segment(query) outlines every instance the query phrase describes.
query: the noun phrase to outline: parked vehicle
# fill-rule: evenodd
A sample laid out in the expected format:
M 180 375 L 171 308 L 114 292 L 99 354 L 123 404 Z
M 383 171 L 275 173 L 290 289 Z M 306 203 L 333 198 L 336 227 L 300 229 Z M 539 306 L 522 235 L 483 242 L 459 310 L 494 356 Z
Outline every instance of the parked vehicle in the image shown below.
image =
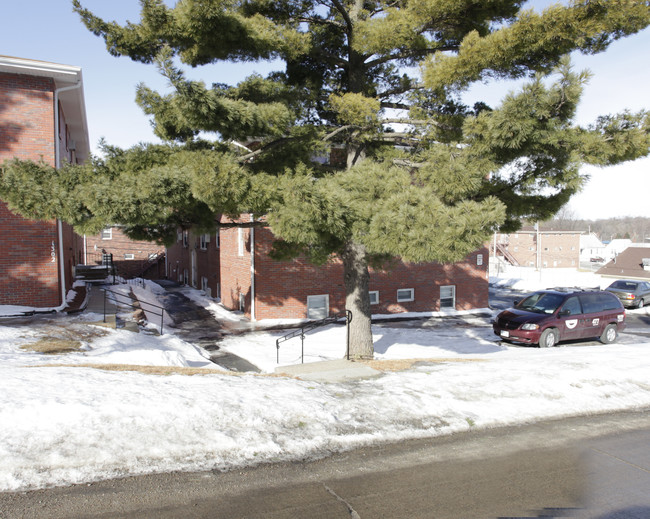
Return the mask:
M 597 263 L 604 263 L 605 261 L 606 260 L 602 257 L 598 256 L 595 256 L 590 258 L 590 262 Z
M 507 341 L 528 344 L 538 344 L 540 348 L 556 346 L 560 341 L 564 341 L 597 337 L 604 343 L 612 343 L 616 341 L 618 334 L 625 326 L 625 310 L 620 300 L 610 292 L 578 289 L 554 289 L 535 292 L 519 302 L 515 301 L 515 306 L 499 313 L 492 324 L 494 333 Z
M 605 290 L 617 296 L 625 307 L 636 308 L 640 308 L 645 307 L 646 303 L 650 303 L 650 282 L 623 279 L 614 282 Z

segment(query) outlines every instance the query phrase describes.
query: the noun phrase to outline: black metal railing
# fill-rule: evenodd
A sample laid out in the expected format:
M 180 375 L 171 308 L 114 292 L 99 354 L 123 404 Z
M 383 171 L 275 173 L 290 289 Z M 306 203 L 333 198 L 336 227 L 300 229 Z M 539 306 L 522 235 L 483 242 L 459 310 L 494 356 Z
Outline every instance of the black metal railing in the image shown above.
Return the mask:
M 352 319 L 352 313 L 349 309 L 335 314 L 320 320 L 312 321 L 297 329 L 281 337 L 276 340 L 276 361 L 279 365 L 279 355 L 280 343 L 299 336 L 301 337 L 301 363 L 304 363 L 304 345 L 305 333 L 320 327 L 335 323 L 344 318 L 346 321 L 346 358 L 349 360 L 350 341 L 349 326 Z
M 165 311 L 164 307 L 147 302 L 140 302 L 136 305 L 131 297 L 109 289 L 103 288 L 104 294 L 104 315 L 103 322 L 106 322 L 107 310 L 107 292 L 113 295 L 114 298 L 117 303 L 130 307 L 136 310 L 141 310 L 146 313 L 150 313 L 156 316 L 160 317 L 160 334 L 163 334 L 164 313 Z M 144 305 L 155 308 L 159 310 L 159 312 L 155 310 L 145 310 L 142 306 Z M 129 301 L 120 301 L 117 297 L 125 298 Z

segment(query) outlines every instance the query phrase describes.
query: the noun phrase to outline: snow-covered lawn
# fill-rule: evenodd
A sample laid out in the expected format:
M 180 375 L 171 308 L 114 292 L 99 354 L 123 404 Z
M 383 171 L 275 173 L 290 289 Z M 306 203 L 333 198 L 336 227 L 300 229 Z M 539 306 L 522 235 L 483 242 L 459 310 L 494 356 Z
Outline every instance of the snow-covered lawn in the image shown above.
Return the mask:
M 334 384 L 263 375 L 232 375 L 214 369 L 205 352 L 175 337 L 169 328 L 161 337 L 104 328 L 90 323 L 102 316 L 83 314 L 75 318 L 37 319 L 21 324 L 11 320 L 0 320 L 0 490 L 8 491 L 78 483 L 119 476 L 175 470 L 229 469 L 263 462 L 311 459 L 376 442 L 440 435 L 464 430 L 533 421 L 537 419 L 650 407 L 650 344 L 633 335 L 623 335 L 619 344 L 571 344 L 549 350 L 500 345 L 485 320 L 464 316 L 465 323 L 413 328 L 387 324 L 373 327 L 377 359 L 428 359 L 404 371 L 385 372 L 377 378 Z M 227 337 L 222 346 L 272 373 L 277 364 L 275 341 L 281 332 L 263 331 Z M 331 326 L 308 335 L 305 341 L 305 361 L 342 358 L 345 350 L 345 327 Z M 44 337 L 80 337 L 82 351 L 49 356 L 20 348 Z M 176 366 L 204 374 L 156 374 L 98 369 L 87 365 L 112 364 Z M 280 364 L 300 363 L 300 338 L 281 343 Z M 193 299 L 210 305 L 218 319 L 237 318 L 195 292 Z

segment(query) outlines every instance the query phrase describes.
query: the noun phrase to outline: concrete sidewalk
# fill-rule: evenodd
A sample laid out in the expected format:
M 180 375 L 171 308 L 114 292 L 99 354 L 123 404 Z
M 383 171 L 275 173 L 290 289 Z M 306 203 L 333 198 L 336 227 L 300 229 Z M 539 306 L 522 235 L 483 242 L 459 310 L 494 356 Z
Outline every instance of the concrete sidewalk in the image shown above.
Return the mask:
M 381 375 L 381 372 L 370 367 L 365 364 L 343 359 L 330 361 L 312 362 L 304 364 L 281 366 L 275 369 L 275 373 L 289 375 L 304 380 L 323 382 L 337 383 L 354 380 L 373 378 Z

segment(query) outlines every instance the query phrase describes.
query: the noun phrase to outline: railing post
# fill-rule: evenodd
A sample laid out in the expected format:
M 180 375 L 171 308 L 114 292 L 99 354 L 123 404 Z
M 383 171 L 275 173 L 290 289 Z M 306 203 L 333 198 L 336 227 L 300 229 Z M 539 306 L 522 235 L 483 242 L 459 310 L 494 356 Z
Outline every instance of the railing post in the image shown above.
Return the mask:
M 163 331 L 164 317 L 164 309 L 161 309 L 161 318 L 160 333 L 161 337 L 163 335 Z
M 349 309 L 346 312 L 346 349 L 347 353 L 346 354 L 347 360 L 350 360 L 350 323 L 352 319 L 352 313 Z
M 107 295 L 106 290 L 103 290 L 104 295 L 103 306 L 103 322 L 106 323 L 106 301 Z
M 304 333 L 305 332 L 301 333 L 301 364 L 305 363 L 304 362 L 304 340 L 305 336 Z

